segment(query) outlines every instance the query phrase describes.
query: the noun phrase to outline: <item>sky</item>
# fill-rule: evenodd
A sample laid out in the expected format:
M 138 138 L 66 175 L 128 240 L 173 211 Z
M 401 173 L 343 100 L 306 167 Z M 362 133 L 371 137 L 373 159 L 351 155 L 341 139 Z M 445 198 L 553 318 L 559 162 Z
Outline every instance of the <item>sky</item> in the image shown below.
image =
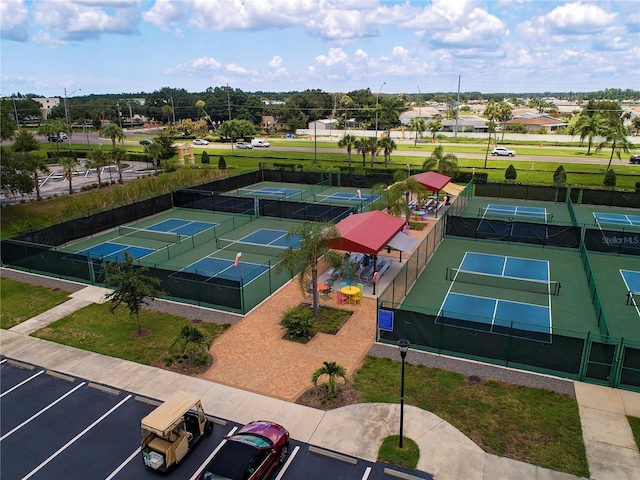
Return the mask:
M 164 87 L 183 88 L 191 93 L 226 86 L 247 92 L 266 91 L 276 92 L 320 90 L 330 93 L 369 89 L 374 93 L 412 93 L 453 92 L 465 92 L 500 93 L 583 92 L 614 88 L 640 90 L 640 4 L 637 0 L 601 1 L 503 0 L 413 0 L 395 1 L 373 0 L 0 0 L 0 96 L 30 93 L 45 96 L 133 93 L 150 93 Z

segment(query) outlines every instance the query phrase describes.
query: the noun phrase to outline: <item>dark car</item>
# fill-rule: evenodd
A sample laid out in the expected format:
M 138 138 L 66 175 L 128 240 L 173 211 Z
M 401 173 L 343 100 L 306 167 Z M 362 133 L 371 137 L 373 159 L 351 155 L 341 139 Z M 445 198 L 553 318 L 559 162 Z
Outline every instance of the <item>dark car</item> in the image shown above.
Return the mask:
M 632 164 L 640 164 L 640 155 L 631 155 L 629 163 Z
M 139 142 L 139 144 L 144 146 L 151 145 L 152 143 L 152 141 L 147 139 L 144 139 Z
M 55 135 L 53 136 L 48 137 L 48 141 L 53 142 L 60 142 L 58 143 L 64 142 L 64 139 L 62 137 Z
M 200 475 L 200 480 L 264 480 L 269 479 L 276 469 L 286 460 L 289 449 L 289 432 L 283 427 L 275 423 L 264 421 L 255 421 L 246 425 L 227 438 L 211 461 Z

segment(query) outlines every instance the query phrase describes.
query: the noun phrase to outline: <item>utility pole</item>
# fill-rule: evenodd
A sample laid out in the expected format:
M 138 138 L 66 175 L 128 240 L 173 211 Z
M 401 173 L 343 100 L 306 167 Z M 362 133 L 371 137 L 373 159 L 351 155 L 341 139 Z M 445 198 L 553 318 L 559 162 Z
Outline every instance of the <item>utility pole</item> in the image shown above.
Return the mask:
M 460 86 L 460 80 L 461 76 L 459 74 L 458 85 L 457 97 L 456 106 L 456 119 L 454 133 L 454 138 L 458 137 L 457 136 L 458 129 L 459 109 Z
M 132 112 L 131 101 L 129 100 L 127 100 L 128 105 L 129 109 L 130 119 L 130 126 L 133 130 L 133 119 Z
M 67 100 L 67 90 L 65 86 L 64 91 L 64 101 L 65 115 L 68 133 L 67 136 L 69 147 L 71 150 L 71 142 L 72 130 L 70 125 L 70 121 L 68 105 Z M 81 91 L 81 89 L 79 88 L 71 92 L 69 95 L 73 95 L 74 92 Z
M 379 96 L 384 85 L 386 85 L 386 82 L 383 82 L 376 96 L 376 104 L 375 125 L 375 137 L 377 140 L 378 136 L 378 112 Z
M 13 97 L 13 101 L 14 111 L 18 131 L 20 132 L 20 126 L 18 114 L 16 106 L 15 97 Z

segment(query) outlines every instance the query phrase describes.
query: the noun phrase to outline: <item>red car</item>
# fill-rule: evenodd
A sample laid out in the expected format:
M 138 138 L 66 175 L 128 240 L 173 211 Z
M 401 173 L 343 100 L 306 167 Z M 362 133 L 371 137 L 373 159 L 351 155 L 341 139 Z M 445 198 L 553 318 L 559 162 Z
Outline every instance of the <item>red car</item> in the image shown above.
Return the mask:
M 224 443 L 208 465 L 200 475 L 200 480 L 267 480 L 273 473 L 286 459 L 289 449 L 289 432 L 283 427 L 275 423 L 264 421 L 255 421 L 246 425 L 233 434 L 226 438 Z

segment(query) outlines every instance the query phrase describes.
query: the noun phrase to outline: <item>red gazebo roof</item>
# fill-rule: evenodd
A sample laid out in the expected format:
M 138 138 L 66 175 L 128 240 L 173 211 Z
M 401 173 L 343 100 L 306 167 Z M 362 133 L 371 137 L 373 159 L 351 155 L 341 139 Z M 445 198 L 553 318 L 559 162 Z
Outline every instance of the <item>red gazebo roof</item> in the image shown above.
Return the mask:
M 447 176 L 440 174 L 436 172 L 426 172 L 413 175 L 412 176 L 415 180 L 429 190 L 435 192 L 442 190 L 442 188 L 450 182 L 451 178 Z
M 393 238 L 401 231 L 405 224 L 405 220 L 377 210 L 363 213 L 350 215 L 336 225 L 336 227 L 340 233 L 341 238 L 333 240 L 327 245 L 331 248 L 344 251 L 364 253 L 366 254 L 375 255 L 387 245 L 389 241 Z

